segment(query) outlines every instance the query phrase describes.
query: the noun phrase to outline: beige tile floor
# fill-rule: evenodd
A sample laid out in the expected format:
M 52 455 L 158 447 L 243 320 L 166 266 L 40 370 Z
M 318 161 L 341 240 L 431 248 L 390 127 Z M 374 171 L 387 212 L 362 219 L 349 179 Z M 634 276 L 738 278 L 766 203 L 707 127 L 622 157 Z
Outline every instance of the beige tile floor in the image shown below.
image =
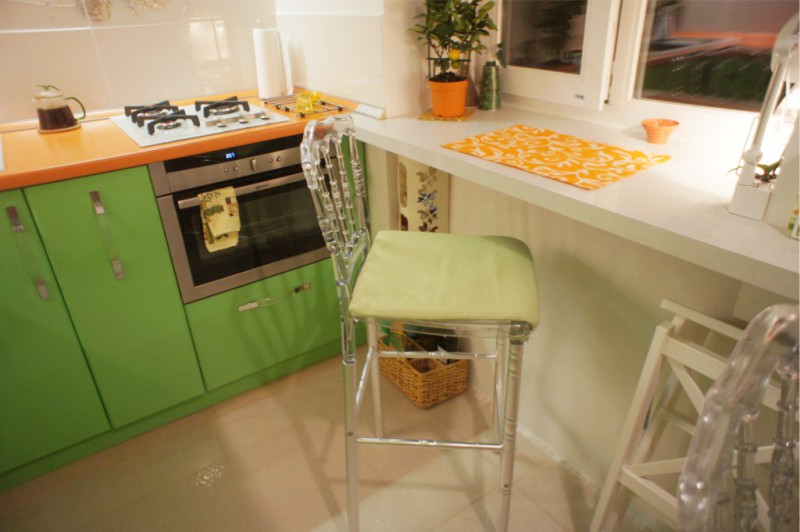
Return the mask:
M 84 459 L 0 494 L 0 531 L 344 531 L 345 489 L 340 358 L 336 357 Z M 497 500 L 498 456 L 479 451 L 360 446 L 361 476 L 360 490 L 362 531 L 492 531 Z M 597 496 L 594 488 L 552 460 L 541 450 L 520 436 L 509 527 L 515 531 L 556 531 L 587 530 Z M 487 426 L 487 405 L 472 393 L 463 394 L 425 411 L 419 410 L 391 385 L 384 385 L 387 431 L 410 430 L 419 437 L 450 438 L 483 432 Z M 364 420 L 365 430 L 372 424 Z

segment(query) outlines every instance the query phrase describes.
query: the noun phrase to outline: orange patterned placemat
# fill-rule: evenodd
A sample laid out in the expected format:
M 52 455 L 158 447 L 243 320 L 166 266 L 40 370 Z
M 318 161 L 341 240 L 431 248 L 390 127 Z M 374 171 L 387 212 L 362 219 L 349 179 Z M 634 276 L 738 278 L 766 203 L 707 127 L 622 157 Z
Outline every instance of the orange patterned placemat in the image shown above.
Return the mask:
M 508 128 L 446 144 L 443 147 L 523 170 L 589 190 L 593 190 L 628 177 L 636 173 L 668 160 L 669 155 L 652 155 L 636 150 L 629 150 L 525 125 L 516 125 Z

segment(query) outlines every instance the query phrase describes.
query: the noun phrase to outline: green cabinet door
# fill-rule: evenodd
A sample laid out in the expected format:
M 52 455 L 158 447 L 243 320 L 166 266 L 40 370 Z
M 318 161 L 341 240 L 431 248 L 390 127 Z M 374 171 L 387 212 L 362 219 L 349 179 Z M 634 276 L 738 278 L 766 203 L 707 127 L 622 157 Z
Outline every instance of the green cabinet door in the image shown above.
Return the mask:
M 32 187 L 24 190 L 81 343 L 113 426 L 122 426 L 203 393 L 204 389 L 147 169 L 140 167 Z
M 4 472 L 108 430 L 109 426 L 103 407 L 50 266 L 21 191 L 0 192 L 0 334 L 0 472 Z
M 337 298 L 330 259 L 326 259 L 282 274 L 198 301 L 188 304 L 186 310 L 206 384 L 211 389 L 249 375 L 334 340 L 340 335 Z

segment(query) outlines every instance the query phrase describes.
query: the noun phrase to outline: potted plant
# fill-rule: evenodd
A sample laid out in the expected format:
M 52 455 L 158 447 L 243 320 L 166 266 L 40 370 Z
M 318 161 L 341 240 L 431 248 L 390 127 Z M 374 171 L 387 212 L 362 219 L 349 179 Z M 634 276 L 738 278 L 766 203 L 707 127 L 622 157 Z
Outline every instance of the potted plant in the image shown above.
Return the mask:
M 494 1 L 470 0 L 424 0 L 424 11 L 415 17 L 419 21 L 411 29 L 426 46 L 428 67 L 428 85 L 431 92 L 432 110 L 433 116 L 446 117 L 455 117 L 464 115 L 468 82 L 468 70 L 473 54 L 486 50 L 486 46 L 480 41 L 489 34 L 489 30 L 497 30 L 496 26 L 490 15 L 490 11 L 495 5 Z

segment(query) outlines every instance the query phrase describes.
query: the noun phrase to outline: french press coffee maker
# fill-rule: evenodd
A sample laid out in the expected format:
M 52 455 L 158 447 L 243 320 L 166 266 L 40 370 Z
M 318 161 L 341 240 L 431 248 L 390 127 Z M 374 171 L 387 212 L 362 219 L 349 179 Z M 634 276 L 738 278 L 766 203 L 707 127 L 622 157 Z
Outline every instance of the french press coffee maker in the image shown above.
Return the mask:
M 50 85 L 39 85 L 43 90 L 32 99 L 36 106 L 40 133 L 52 133 L 72 130 L 80 127 L 78 121 L 84 118 L 86 114 L 84 105 L 76 98 L 72 97 L 65 97 L 57 87 Z M 69 100 L 74 100 L 81 107 L 81 115 L 77 120 L 67 102 Z

